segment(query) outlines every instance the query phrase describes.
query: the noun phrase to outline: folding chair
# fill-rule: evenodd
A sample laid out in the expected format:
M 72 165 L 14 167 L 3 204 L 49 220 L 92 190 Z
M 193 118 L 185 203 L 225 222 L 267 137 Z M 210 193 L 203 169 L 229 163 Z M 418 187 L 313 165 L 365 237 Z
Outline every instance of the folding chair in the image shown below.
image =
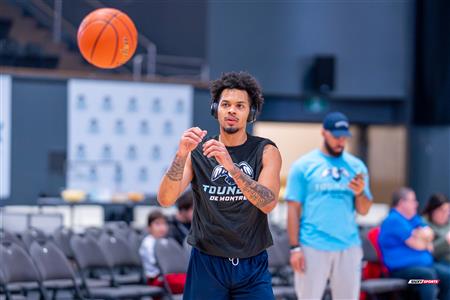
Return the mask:
M 269 270 L 271 271 L 273 278 L 273 288 L 274 296 L 278 299 L 296 299 L 296 295 L 292 280 L 294 275 L 290 267 L 290 253 L 288 237 L 285 231 L 283 231 L 273 236 L 274 245 L 267 249 L 268 255 Z
M 377 300 L 379 295 L 389 293 L 394 294 L 395 297 L 398 293 L 406 289 L 407 285 L 406 280 L 402 279 L 394 278 L 371 278 L 369 279 L 364 279 L 361 283 L 361 291 L 366 293 L 369 300 Z M 379 231 L 378 227 L 368 231 L 367 236 L 365 234 L 361 236 L 363 252 L 363 261 L 374 265 L 378 265 L 380 269 L 384 267 L 381 261 L 380 257 L 376 248 L 378 245 L 374 245 L 368 238 L 369 235 L 376 235 L 374 242 L 378 240 L 377 235 Z M 379 273 L 383 276 L 388 274 L 385 274 L 383 270 Z
M 2 229 L 1 231 L 0 229 L 0 242 L 6 242 L 13 243 L 19 246 L 25 250 L 28 251 L 26 244 L 24 243 L 22 239 L 21 239 L 14 233 L 7 230 Z
M 163 276 L 164 284 L 166 289 L 169 293 L 170 299 L 181 299 L 179 295 L 173 295 L 166 277 L 167 274 L 187 273 L 188 266 L 189 262 L 189 258 L 187 254 L 185 249 L 180 246 L 177 241 L 171 238 L 166 238 L 162 239 L 157 239 L 155 246 L 155 255 L 157 263 Z
M 107 233 L 102 235 L 98 241 L 100 247 L 105 254 L 113 269 L 112 276 L 113 284 L 128 287 L 133 287 L 141 292 L 141 296 L 160 296 L 164 294 L 164 290 L 160 288 L 152 286 L 148 286 L 145 282 L 145 278 L 140 260 L 136 260 L 136 257 L 129 254 L 132 252 L 126 241 L 119 236 L 116 236 L 111 233 Z M 119 275 L 117 271 L 122 272 Z
M 27 248 L 28 251 L 31 245 L 34 241 L 44 241 L 48 239 L 47 235 L 42 231 L 42 230 L 32 227 L 30 228 L 21 234 L 22 239 L 25 244 Z
M 83 284 L 90 298 L 109 299 L 121 299 L 125 298 L 140 299 L 142 296 L 142 291 L 132 286 L 114 286 L 112 264 L 106 257 L 97 242 L 92 236 L 74 235 L 71 240 L 71 245 L 75 255 L 75 259 L 78 266 Z M 94 284 L 91 284 L 92 280 L 85 275 L 90 271 L 97 270 L 105 270 L 110 279 L 109 282 L 104 280 L 95 279 Z M 107 286 L 98 286 L 97 283 L 99 281 L 107 284 Z
M 73 232 L 70 228 L 62 227 L 61 227 L 56 229 L 53 233 L 53 239 L 55 243 L 68 259 L 74 259 L 74 254 L 70 244 L 71 237 L 73 236 Z
M 38 242 L 34 241 L 30 248 L 30 254 L 40 274 L 43 281 L 43 286 L 48 290 L 53 291 L 53 299 L 56 299 L 57 293 L 60 290 L 68 290 L 73 291 L 74 296 L 79 299 L 84 299 L 80 291 L 79 287 L 82 283 L 80 281 L 76 282 L 75 274 L 68 260 L 60 249 L 51 241 L 40 241 Z
M 2 270 L 0 268 L 0 300 L 26 300 L 26 298 L 24 296 L 20 295 L 15 295 L 11 294 L 11 293 L 7 287 L 8 280 L 7 279 Z
M 31 258 L 25 250 L 16 244 L 8 242 L 2 242 L 0 245 L 0 262 L 1 260 L 0 268 L 7 281 L 6 288 L 11 291 L 22 291 L 26 296 L 29 291 L 38 291 L 42 299 L 47 299 L 46 291 L 42 285 L 40 275 L 35 266 Z
M 107 231 L 113 232 L 114 235 L 122 238 L 126 240 L 132 230 L 131 229 L 127 223 L 123 221 L 111 221 L 113 222 L 109 222 L 105 223 L 104 228 Z

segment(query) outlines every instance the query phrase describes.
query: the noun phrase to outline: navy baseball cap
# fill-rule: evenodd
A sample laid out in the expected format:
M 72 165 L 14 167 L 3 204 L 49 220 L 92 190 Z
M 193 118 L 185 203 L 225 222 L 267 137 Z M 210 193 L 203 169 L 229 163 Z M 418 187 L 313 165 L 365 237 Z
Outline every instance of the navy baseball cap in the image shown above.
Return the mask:
M 337 112 L 332 112 L 328 114 L 324 117 L 323 124 L 323 128 L 326 130 L 330 131 L 334 137 L 341 137 L 343 136 L 350 137 L 352 136 L 350 131 L 349 130 L 349 121 L 347 117 L 343 113 Z

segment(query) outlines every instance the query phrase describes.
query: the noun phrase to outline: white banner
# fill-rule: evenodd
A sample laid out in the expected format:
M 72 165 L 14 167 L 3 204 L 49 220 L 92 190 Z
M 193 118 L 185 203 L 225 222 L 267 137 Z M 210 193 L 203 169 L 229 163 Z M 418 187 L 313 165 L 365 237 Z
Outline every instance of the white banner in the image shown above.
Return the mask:
M 91 194 L 99 193 L 138 192 L 155 195 L 162 176 L 168 167 L 173 158 L 183 131 L 192 126 L 193 118 L 192 114 L 193 88 L 187 85 L 163 84 L 71 79 L 68 84 L 68 153 L 67 188 L 82 189 Z
M 10 195 L 10 171 L 11 161 L 10 157 L 11 147 L 11 77 L 6 75 L 0 75 L 0 199 L 8 198 Z

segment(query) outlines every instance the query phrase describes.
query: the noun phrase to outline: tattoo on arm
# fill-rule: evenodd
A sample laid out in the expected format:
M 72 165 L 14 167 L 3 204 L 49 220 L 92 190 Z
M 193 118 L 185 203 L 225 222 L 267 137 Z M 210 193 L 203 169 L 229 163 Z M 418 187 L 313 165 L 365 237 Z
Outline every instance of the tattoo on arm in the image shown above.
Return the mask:
M 242 183 L 240 187 L 243 193 L 253 200 L 252 203 L 258 208 L 264 207 L 274 201 L 275 201 L 275 196 L 273 192 L 269 189 L 260 184 L 252 179 L 247 175 L 242 173 L 238 168 L 233 176 L 235 181 L 239 181 Z
M 171 165 L 169 169 L 166 173 L 166 175 L 170 180 L 175 181 L 181 181 L 183 177 L 183 173 L 186 161 L 186 158 L 183 158 L 176 156 Z

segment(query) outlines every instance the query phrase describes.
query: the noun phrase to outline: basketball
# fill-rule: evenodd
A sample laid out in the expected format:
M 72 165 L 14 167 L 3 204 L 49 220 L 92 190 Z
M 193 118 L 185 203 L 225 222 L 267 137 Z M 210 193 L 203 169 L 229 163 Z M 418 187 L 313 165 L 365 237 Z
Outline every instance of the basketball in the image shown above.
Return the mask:
M 101 8 L 92 12 L 84 18 L 79 27 L 77 36 L 78 46 L 82 55 L 88 62 L 97 67 L 106 69 L 110 69 L 118 67 L 126 63 L 133 55 L 137 46 L 137 30 L 132 20 L 124 13 L 119 10 L 111 8 Z

